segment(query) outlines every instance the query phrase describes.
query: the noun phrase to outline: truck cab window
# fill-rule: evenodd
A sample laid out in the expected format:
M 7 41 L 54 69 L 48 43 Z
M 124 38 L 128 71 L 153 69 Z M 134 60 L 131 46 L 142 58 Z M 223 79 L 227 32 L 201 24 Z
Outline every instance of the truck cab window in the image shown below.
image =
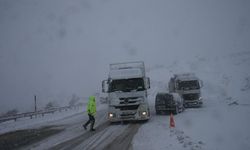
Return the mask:
M 144 83 L 142 78 L 133 78 L 131 79 L 126 79 L 112 80 L 110 86 L 109 90 L 111 91 L 109 92 L 114 92 L 118 91 L 125 92 L 136 91 L 140 91 L 145 90 Z

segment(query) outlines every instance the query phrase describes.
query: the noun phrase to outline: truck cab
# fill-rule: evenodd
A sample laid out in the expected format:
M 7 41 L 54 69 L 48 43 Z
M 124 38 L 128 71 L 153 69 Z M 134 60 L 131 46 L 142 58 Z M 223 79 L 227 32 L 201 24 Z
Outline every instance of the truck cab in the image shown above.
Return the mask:
M 102 91 L 109 94 L 107 95 L 108 102 L 108 117 L 109 121 L 114 122 L 122 121 L 137 120 L 148 120 L 150 117 L 149 105 L 147 99 L 148 95 L 147 91 L 150 87 L 150 83 L 149 79 L 145 75 L 145 69 L 144 62 L 126 62 L 124 63 L 120 63 L 110 64 L 109 76 L 108 79 L 102 82 Z
M 201 107 L 203 103 L 201 95 L 201 89 L 203 85 L 202 81 L 194 74 L 192 73 L 189 73 L 185 74 L 175 74 L 174 77 L 171 78 L 169 82 L 169 91 L 171 92 L 175 92 L 180 94 L 184 100 L 184 106 L 187 107 Z

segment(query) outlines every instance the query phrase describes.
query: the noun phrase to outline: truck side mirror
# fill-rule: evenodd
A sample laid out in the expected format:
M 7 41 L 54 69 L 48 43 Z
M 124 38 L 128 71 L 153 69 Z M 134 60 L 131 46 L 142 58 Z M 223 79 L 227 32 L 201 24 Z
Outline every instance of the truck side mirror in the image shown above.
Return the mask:
M 200 86 L 201 89 L 203 86 L 203 81 L 201 80 L 199 80 Z
M 148 76 L 146 79 L 146 88 L 149 89 L 150 87 L 150 78 Z
M 103 80 L 102 83 L 102 91 L 103 93 L 107 93 L 108 91 L 108 80 Z

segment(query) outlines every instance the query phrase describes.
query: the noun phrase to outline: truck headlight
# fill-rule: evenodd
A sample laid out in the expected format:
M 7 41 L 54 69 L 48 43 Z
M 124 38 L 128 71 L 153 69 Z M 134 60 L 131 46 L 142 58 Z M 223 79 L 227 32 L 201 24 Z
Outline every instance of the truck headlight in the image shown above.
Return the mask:
M 199 97 L 200 102 L 202 99 L 202 97 Z
M 145 112 L 144 110 L 141 114 L 144 116 L 148 115 L 147 114 L 146 110 Z
M 109 113 L 108 116 L 110 118 L 114 118 L 115 116 L 115 114 L 111 113 Z

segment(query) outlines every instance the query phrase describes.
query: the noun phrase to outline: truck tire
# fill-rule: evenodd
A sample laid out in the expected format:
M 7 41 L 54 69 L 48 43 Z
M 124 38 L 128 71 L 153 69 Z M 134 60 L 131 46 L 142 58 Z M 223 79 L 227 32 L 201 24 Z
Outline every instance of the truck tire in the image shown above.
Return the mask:
M 175 115 L 179 113 L 179 109 L 177 105 L 174 111 L 174 113 Z
M 180 112 L 184 112 L 185 108 L 182 104 L 182 110 L 181 108 L 182 111 Z
M 158 110 L 156 110 L 156 114 L 159 115 L 160 113 L 160 111 Z

